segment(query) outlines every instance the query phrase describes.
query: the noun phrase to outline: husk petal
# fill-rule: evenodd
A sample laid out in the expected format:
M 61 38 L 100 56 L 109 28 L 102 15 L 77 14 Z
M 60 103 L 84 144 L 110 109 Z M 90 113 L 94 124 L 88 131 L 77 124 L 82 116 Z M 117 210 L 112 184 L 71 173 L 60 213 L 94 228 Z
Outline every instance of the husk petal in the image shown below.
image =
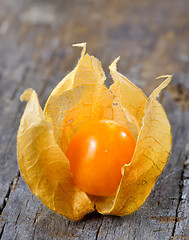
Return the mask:
M 70 219 L 75 220 L 81 219 L 85 214 L 94 210 L 94 205 L 85 193 L 75 186 L 73 185 L 72 178 L 72 174 L 68 171 L 69 167 L 69 161 L 59 147 L 54 138 L 52 120 L 44 114 L 39 104 L 36 93 L 31 89 L 27 89 L 20 99 L 28 101 L 26 108 L 21 120 L 17 138 L 17 148 L 18 160 L 22 176 L 33 193 L 48 207 L 54 211 L 61 214 Z
M 123 175 L 117 194 L 115 198 L 97 198 L 96 209 L 103 214 L 110 214 L 122 216 L 125 215 L 130 214 L 138 209 L 144 202 L 149 195 L 158 177 L 162 171 L 165 166 L 168 159 L 171 148 L 171 128 L 165 112 L 162 106 L 156 99 L 162 89 L 167 86 L 171 79 L 171 76 L 167 76 L 167 79 L 151 94 L 150 99 L 145 109 L 145 113 L 144 117 L 142 121 L 142 126 L 139 134 L 135 151 L 132 161 L 130 165 L 125 165 L 123 169 Z
M 54 133 L 56 141 L 63 150 L 65 152 L 66 152 L 68 144 L 72 137 L 75 132 L 82 126 L 91 120 L 98 119 L 113 119 L 113 110 L 112 108 L 113 96 L 105 86 L 104 83 L 105 79 L 105 75 L 101 65 L 100 61 L 92 56 L 85 54 L 86 44 L 77 44 L 73 46 L 83 47 L 81 57 L 76 68 L 61 81 L 53 91 L 50 96 L 45 106 L 45 113 L 50 116 L 53 122 L 54 128 Z
M 110 89 L 113 93 L 120 103 L 127 117 L 131 123 L 135 124 L 139 133 L 140 129 L 142 125 L 142 120 L 144 116 L 144 111 L 146 104 L 148 100 L 144 93 L 135 85 L 127 79 L 127 78 L 117 71 L 117 62 L 118 62 L 120 58 L 118 56 L 110 66 L 110 72 L 114 82 Z

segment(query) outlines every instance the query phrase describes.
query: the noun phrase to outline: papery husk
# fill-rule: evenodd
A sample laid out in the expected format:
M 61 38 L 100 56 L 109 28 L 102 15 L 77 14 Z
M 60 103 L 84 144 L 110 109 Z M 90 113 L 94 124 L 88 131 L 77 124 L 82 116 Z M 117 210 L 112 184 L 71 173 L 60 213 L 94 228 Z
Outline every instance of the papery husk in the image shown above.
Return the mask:
M 85 54 L 86 48 L 86 43 L 73 45 L 76 46 L 83 47 L 81 57 L 75 69 L 63 79 L 51 93 L 45 106 L 44 112 L 51 117 L 53 122 L 55 139 L 64 152 L 66 152 L 68 144 L 73 136 L 78 130 L 82 126 L 92 120 L 104 119 L 113 120 L 122 124 L 128 127 L 136 138 L 137 136 L 137 122 L 129 119 L 129 114 L 125 114 L 125 111 L 118 101 L 113 92 L 107 89 L 108 88 L 104 85 L 105 75 L 99 60 L 92 56 Z
M 91 120 L 98 119 L 113 119 L 112 106 L 113 96 L 104 85 L 105 75 L 101 65 L 100 61 L 92 56 L 85 54 L 86 48 L 86 43 L 74 45 L 76 46 L 83 47 L 81 57 L 76 68 L 61 81 L 53 91 L 50 95 L 48 100 L 45 106 L 45 113 L 50 116 L 53 122 L 55 138 L 57 142 L 62 148 L 64 152 L 67 150 L 68 143 L 69 143 L 74 133 L 82 126 L 86 123 Z
M 72 179 L 72 175 L 68 169 L 70 168 L 68 160 L 56 142 L 53 133 L 53 125 L 51 119 L 44 114 L 39 104 L 37 96 L 34 90 L 28 88 L 20 98 L 28 102 L 24 113 L 22 117 L 17 137 L 17 146 L 18 162 L 22 176 L 28 185 L 31 191 L 48 207 L 52 210 L 59 213 L 72 220 L 80 220 L 86 213 L 94 211 L 94 204 L 84 192 L 77 187 L 73 185 Z
M 96 198 L 96 210 L 104 214 L 111 214 L 121 216 L 130 214 L 137 210 L 144 202 L 149 195 L 158 177 L 165 166 L 169 156 L 171 148 L 171 128 L 168 119 L 164 110 L 160 103 L 156 100 L 161 90 L 167 86 L 171 80 L 172 76 L 166 75 L 167 79 L 157 88 L 153 92 L 150 96 L 148 101 L 146 101 L 145 114 L 142 121 L 142 126 L 139 133 L 135 150 L 131 164 L 124 166 L 122 170 L 123 176 L 116 195 L 114 198 L 110 197 L 105 198 L 101 197 Z
M 22 95 L 22 99 L 28 102 L 24 113 L 22 117 L 17 137 L 18 145 L 18 160 L 22 176 L 34 194 L 39 197 L 44 204 L 55 212 L 59 213 L 72 220 L 79 220 L 87 213 L 96 210 L 104 214 L 113 214 L 121 216 L 129 214 L 138 209 L 149 195 L 157 178 L 163 169 L 168 158 L 171 146 L 171 132 L 169 123 L 165 113 L 161 105 L 156 99 L 157 95 L 168 83 L 171 79 L 171 76 L 167 75 L 167 79 L 152 93 L 149 99 L 145 96 L 143 92 L 117 71 L 116 65 L 118 58 L 109 66 L 114 83 L 108 90 L 104 84 L 105 76 L 100 61 L 92 56 L 85 53 L 86 49 L 86 43 L 75 45 L 83 48 L 81 57 L 75 69 L 62 80 L 52 92 L 45 106 L 44 113 L 39 105 L 38 99 L 36 93 L 31 88 Z M 137 144 L 131 164 L 124 166 L 122 170 L 123 177 L 115 197 L 96 197 L 88 195 L 72 184 L 72 175 L 69 170 L 69 162 L 65 155 L 69 142 L 76 131 L 85 124 L 90 121 L 96 119 L 107 119 L 116 121 L 128 127 L 137 140 Z

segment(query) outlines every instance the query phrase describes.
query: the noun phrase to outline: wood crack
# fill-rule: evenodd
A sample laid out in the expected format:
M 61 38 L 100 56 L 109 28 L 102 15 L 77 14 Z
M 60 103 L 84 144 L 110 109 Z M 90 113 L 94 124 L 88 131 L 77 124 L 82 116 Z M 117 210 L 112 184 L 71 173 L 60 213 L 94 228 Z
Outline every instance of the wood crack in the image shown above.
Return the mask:
M 18 220 L 21 214 L 21 211 L 20 211 L 17 217 L 15 222 L 15 226 L 17 226 Z
M 20 172 L 18 170 L 18 172 L 15 177 L 14 177 L 9 185 L 9 187 L 5 196 L 4 199 L 2 206 L 0 208 L 0 217 L 4 209 L 5 208 L 9 198 L 10 194 L 15 188 L 17 183 L 20 176 Z
M 1 240 L 5 227 L 5 223 L 2 227 L 0 234 L 0 238 Z
M 177 206 L 176 211 L 175 219 L 173 228 L 171 238 L 172 239 L 174 238 L 176 229 L 176 226 L 179 220 L 178 214 L 179 212 L 179 207 L 182 199 L 183 189 L 184 184 L 183 186 L 184 177 L 185 166 L 185 164 L 184 166 L 181 174 L 181 178 L 179 186 L 179 197 Z
M 32 240 L 34 240 L 35 236 L 36 229 L 36 225 L 34 225 L 34 229 L 32 235 Z
M 103 216 L 97 230 L 95 240 L 97 240 L 100 232 L 100 228 L 101 229 L 104 217 Z
M 178 217 L 179 212 L 179 208 L 182 200 L 184 184 L 184 174 L 186 167 L 186 166 L 184 163 L 183 166 L 180 178 L 179 187 L 179 196 L 177 205 L 175 214 L 175 218 L 174 225 L 172 231 L 171 239 L 174 239 L 175 234 L 176 230 L 177 224 L 179 221 L 179 215 Z M 188 156 L 188 154 L 186 150 L 186 146 L 185 149 L 181 149 L 181 150 L 179 158 L 180 160 L 182 156 L 182 152 L 186 151 L 185 152 L 185 161 L 187 160 Z M 184 126 L 186 125 L 184 119 L 183 117 L 183 120 L 183 125 L 181 131 L 183 135 L 186 127 Z M 182 118 L 183 116 L 183 115 L 182 113 Z
M 34 218 L 32 225 L 33 227 L 37 222 L 39 214 L 39 212 L 37 211 Z

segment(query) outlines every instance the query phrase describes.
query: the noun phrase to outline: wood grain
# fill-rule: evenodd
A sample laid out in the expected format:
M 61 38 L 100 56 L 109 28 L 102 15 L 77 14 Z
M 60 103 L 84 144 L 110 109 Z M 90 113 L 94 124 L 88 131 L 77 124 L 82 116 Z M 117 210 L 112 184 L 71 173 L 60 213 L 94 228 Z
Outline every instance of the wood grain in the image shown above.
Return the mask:
M 99 1 L 89 0 L 57 0 L 51 1 L 43 0 L 0 0 L 0 134 L 0 239 L 4 240 L 21 239 L 104 239 L 189 239 L 189 129 L 189 28 L 189 2 L 185 0 L 150 1 L 152 0 L 135 1 L 115 0 L 110 1 L 106 0 Z M 19 123 L 25 104 L 19 101 L 19 97 L 24 90 L 31 87 L 37 91 L 43 106 L 54 86 L 75 66 L 80 54 L 80 49 L 73 48 L 72 44 L 78 42 L 88 42 L 88 52 L 101 60 L 107 76 L 107 84 L 111 81 L 108 67 L 115 58 L 120 55 L 121 59 L 118 65 L 119 71 L 125 75 L 144 90 L 147 95 L 162 81 L 154 79 L 158 76 L 164 74 L 174 74 L 173 80 L 169 87 L 162 93 L 160 100 L 166 111 L 172 126 L 173 140 L 172 152 L 167 165 L 159 178 L 152 192 L 142 207 L 135 213 L 126 217 L 104 216 L 97 213 L 88 214 L 82 221 L 72 222 L 46 208 L 36 197 L 32 195 L 27 186 L 20 176 L 17 163 L 16 148 L 16 135 Z

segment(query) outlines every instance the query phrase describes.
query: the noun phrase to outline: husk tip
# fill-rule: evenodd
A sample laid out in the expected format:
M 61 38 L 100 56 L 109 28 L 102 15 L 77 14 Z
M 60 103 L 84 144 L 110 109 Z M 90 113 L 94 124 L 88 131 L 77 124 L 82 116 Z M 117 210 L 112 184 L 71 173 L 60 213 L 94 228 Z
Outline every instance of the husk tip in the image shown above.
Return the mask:
M 161 91 L 162 90 L 167 87 L 167 85 L 171 82 L 172 78 L 173 75 L 163 75 L 158 77 L 155 79 L 166 78 L 151 94 L 149 98 L 151 99 L 152 98 L 158 98 Z
M 109 67 L 110 70 L 115 71 L 117 70 L 117 63 L 120 59 L 120 56 L 118 56 L 112 63 Z
M 81 54 L 82 58 L 85 54 L 86 52 L 86 47 L 87 43 L 86 42 L 80 43 L 79 43 L 71 45 L 74 47 L 82 47 L 83 49 Z
M 30 98 L 32 93 L 33 93 L 34 90 L 31 88 L 26 90 L 25 90 L 23 94 L 21 95 L 20 100 L 23 101 L 27 101 L 28 102 Z
M 167 75 L 163 75 L 156 77 L 156 79 L 165 78 L 170 79 L 171 80 L 173 76 L 173 73 L 172 75 L 168 74 Z

